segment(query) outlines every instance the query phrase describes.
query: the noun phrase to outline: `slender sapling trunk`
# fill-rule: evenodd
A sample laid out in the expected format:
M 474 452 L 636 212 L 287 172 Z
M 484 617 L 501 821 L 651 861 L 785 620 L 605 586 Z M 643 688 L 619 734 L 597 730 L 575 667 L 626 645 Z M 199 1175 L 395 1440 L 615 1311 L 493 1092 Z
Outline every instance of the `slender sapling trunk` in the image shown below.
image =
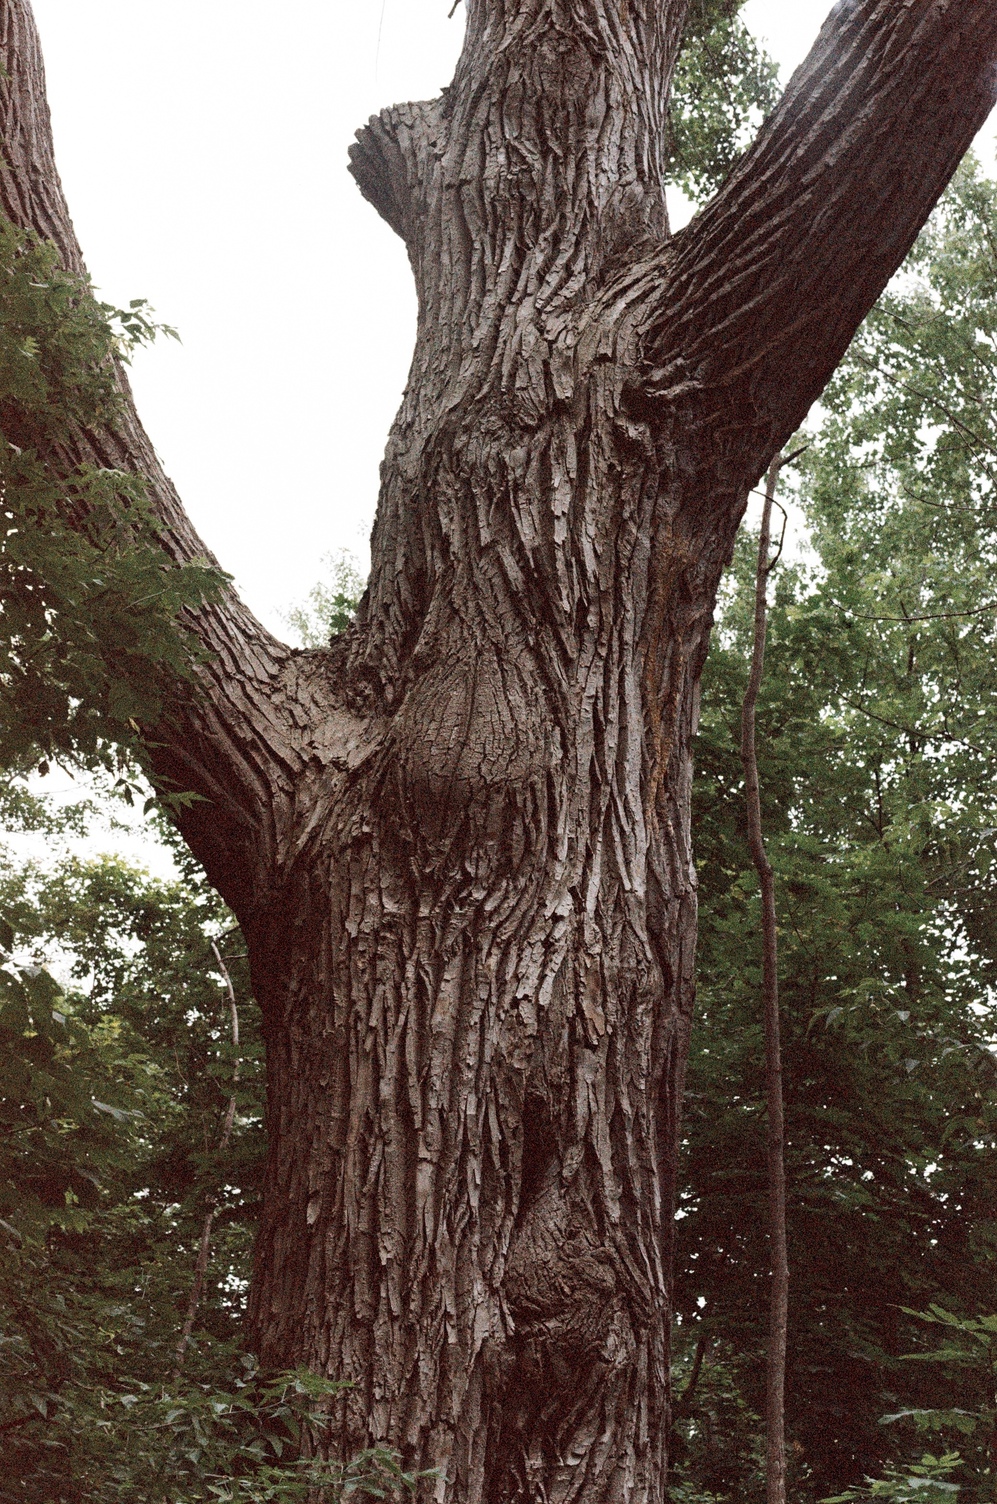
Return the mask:
M 767 475 L 758 554 L 752 664 L 742 709 L 741 754 L 745 778 L 747 827 L 751 856 L 759 876 L 762 903 L 763 991 L 766 1054 L 767 1142 L 771 1282 L 766 1406 L 767 1504 L 785 1504 L 786 1482 L 784 1402 L 788 1315 L 789 1273 L 786 1225 L 784 1126 L 779 1008 L 777 920 L 773 869 L 766 850 L 763 832 L 756 740 L 756 707 L 763 676 L 767 620 L 767 582 L 774 562 L 769 559 L 772 509 L 783 458 L 780 454 L 772 463 Z
M 194 1277 L 185 1318 L 175 1355 L 171 1377 L 174 1382 L 179 1378 L 204 1290 L 210 1254 L 211 1236 L 219 1202 L 219 1194 L 217 1190 L 210 1194 L 203 1223 Z M 236 1089 L 241 1061 L 238 1056 L 239 1042 L 239 1019 L 236 998 L 231 978 L 222 958 L 216 942 L 212 940 L 211 947 L 226 987 L 230 1012 L 231 1039 L 235 1055 L 233 1070 L 233 1094 L 229 1100 L 218 1144 L 218 1156 L 223 1156 L 227 1151 L 233 1129 L 237 1104 Z

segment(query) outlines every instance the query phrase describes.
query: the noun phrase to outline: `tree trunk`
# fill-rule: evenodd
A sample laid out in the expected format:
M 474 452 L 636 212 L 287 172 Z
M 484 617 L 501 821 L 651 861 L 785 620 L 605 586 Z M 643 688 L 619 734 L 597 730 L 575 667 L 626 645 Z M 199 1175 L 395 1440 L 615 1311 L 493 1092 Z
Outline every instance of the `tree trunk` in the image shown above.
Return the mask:
M 997 12 L 991 0 L 854 0 L 838 6 L 760 139 L 708 210 L 670 241 L 663 192 L 667 88 L 684 21 L 685 0 L 469 0 L 467 40 L 453 85 L 439 101 L 387 110 L 360 133 L 352 168 L 363 191 L 407 242 L 421 305 L 412 379 L 387 449 L 369 589 L 355 625 L 327 650 L 296 654 L 270 639 L 233 598 L 199 618 L 212 658 L 201 688 L 151 739 L 157 773 L 207 796 L 182 816 L 184 834 L 243 924 L 268 1037 L 270 1160 L 250 1319 L 265 1363 L 306 1363 L 356 1384 L 344 1401 L 337 1447 L 388 1442 L 414 1467 L 440 1467 L 440 1501 L 660 1500 L 667 1428 L 670 1228 L 682 1078 L 692 1000 L 696 910 L 688 798 L 698 688 L 716 590 L 750 488 L 803 416 L 910 243 L 994 100 Z M 0 181 L 6 212 L 55 236 L 70 264 L 78 255 L 52 166 L 39 58 L 26 0 L 2 0 L 7 154 Z M 159 502 L 174 558 L 200 549 L 135 420 L 114 434 L 80 435 L 80 451 L 140 469 Z
M 763 973 L 762 983 L 767 1119 L 768 1241 L 771 1269 L 766 1396 L 766 1464 L 767 1504 L 786 1504 L 785 1379 L 788 1336 L 789 1271 L 787 1233 L 785 1142 L 778 965 L 778 935 L 775 875 L 765 843 L 757 750 L 756 717 L 758 699 L 763 680 L 767 629 L 767 594 L 769 577 L 781 550 L 781 541 L 774 560 L 770 558 L 771 516 L 780 472 L 786 460 L 780 455 L 771 463 L 766 480 L 756 568 L 753 654 L 748 683 L 742 704 L 741 755 L 745 781 L 746 826 L 749 846 L 760 884 Z

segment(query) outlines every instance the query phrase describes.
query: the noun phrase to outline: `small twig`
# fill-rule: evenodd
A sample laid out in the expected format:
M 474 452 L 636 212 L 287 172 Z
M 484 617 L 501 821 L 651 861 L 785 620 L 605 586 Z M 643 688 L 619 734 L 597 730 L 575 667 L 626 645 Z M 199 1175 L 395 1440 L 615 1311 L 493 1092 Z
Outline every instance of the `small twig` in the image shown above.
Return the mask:
M 765 491 L 752 490 L 751 494 L 758 496 L 770 507 L 774 505 L 782 513 L 783 523 L 778 544 L 774 555 L 767 563 L 765 567 L 766 578 L 772 573 L 783 553 L 789 518 L 786 508 L 770 494 L 768 485 Z M 811 448 L 813 444 L 809 442 L 800 446 L 787 457 L 777 459 L 778 473 L 792 463 Z
M 193 1282 L 184 1322 L 175 1355 L 171 1379 L 175 1382 L 180 1376 L 206 1282 L 213 1225 L 218 1210 L 219 1194 L 216 1190 L 209 1196 L 200 1241 Z M 231 1037 L 234 1050 L 238 1052 L 240 1041 L 237 1002 L 230 975 L 221 955 L 216 942 L 211 940 L 211 947 L 227 989 L 231 1019 Z M 234 1125 L 237 1098 L 234 1092 L 228 1104 L 217 1149 L 219 1157 L 227 1151 Z M 236 1052 L 232 1076 L 233 1088 L 238 1084 L 241 1059 Z
M 685 1415 L 690 1408 L 700 1377 L 709 1342 L 708 1336 L 704 1333 L 698 1340 L 691 1372 L 688 1380 L 674 1407 L 674 1415 L 676 1419 Z
M 777 456 L 767 474 L 757 565 L 753 656 L 742 708 L 741 753 L 745 776 L 747 827 L 751 856 L 759 876 L 762 901 L 763 989 L 765 1024 L 768 1137 L 769 1233 L 772 1274 L 767 1372 L 767 1504 L 786 1504 L 786 1477 L 784 1401 L 787 1342 L 789 1273 L 787 1247 L 783 1101 L 779 1007 L 777 922 L 773 868 L 767 854 L 763 833 L 756 737 L 756 709 L 763 676 L 767 617 L 767 582 L 772 565 L 769 558 L 771 519 L 779 473 L 786 461 Z
M 779 470 L 785 469 L 812 447 L 812 440 L 800 446 L 784 459 L 778 458 Z M 768 500 L 767 490 L 761 490 L 752 487 L 748 494 L 756 496 L 764 501 Z M 785 508 L 778 502 L 773 500 L 773 504 L 779 507 L 785 517 L 786 515 Z
M 913 737 L 928 742 L 936 742 L 952 745 L 962 745 L 982 757 L 988 758 L 991 754 L 966 737 L 950 733 L 942 727 L 932 729 L 906 726 L 902 723 L 878 715 L 859 702 L 844 698 L 842 703 L 847 707 L 888 728 L 899 731 L 909 738 Z
M 812 441 L 807 441 L 784 458 L 778 458 L 777 462 L 780 471 L 791 465 L 812 447 Z
M 774 504 L 782 514 L 783 523 L 776 551 L 765 567 L 765 576 L 766 580 L 776 567 L 783 552 L 788 524 L 788 514 L 785 508 L 775 500 Z
M 885 622 L 905 624 L 912 624 L 936 620 L 968 619 L 994 612 L 997 608 L 997 601 L 987 603 L 980 607 L 969 610 L 898 616 L 888 615 L 869 615 L 857 612 L 832 600 L 831 605 L 837 610 L 857 620 L 873 622 Z

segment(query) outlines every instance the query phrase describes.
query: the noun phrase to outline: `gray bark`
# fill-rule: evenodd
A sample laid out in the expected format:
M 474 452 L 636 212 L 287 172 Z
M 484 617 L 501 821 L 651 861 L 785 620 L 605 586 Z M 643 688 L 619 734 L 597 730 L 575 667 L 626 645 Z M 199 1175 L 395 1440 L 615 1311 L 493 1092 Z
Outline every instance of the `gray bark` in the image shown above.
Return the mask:
M 995 98 L 997 11 L 990 0 L 853 0 L 837 7 L 775 115 L 716 200 L 682 234 L 669 238 L 662 180 L 668 83 L 684 20 L 685 0 L 469 0 L 467 40 L 453 85 L 440 100 L 387 110 L 360 133 L 352 161 L 358 184 L 408 246 L 421 308 L 411 381 L 387 448 L 369 589 L 354 627 L 323 652 L 293 653 L 264 633 L 233 596 L 200 617 L 213 657 L 200 688 L 154 735 L 158 773 L 207 796 L 183 815 L 184 835 L 243 924 L 268 1035 L 270 1165 L 252 1296 L 252 1325 L 265 1362 L 312 1365 L 356 1382 L 343 1404 L 338 1447 L 387 1441 L 412 1465 L 445 1470 L 429 1491 L 448 1501 L 661 1499 L 667 1434 L 670 1227 L 682 1078 L 693 992 L 695 897 L 689 810 L 692 734 L 716 588 L 750 489 L 819 393 L 855 328 L 897 266 Z M 40 58 L 26 0 L 0 0 L 0 41 L 7 70 L 0 201 L 8 214 L 53 236 L 70 265 L 81 264 L 52 160 Z M 175 558 L 202 551 L 137 422 L 79 437 L 80 452 L 141 470 L 159 502 Z

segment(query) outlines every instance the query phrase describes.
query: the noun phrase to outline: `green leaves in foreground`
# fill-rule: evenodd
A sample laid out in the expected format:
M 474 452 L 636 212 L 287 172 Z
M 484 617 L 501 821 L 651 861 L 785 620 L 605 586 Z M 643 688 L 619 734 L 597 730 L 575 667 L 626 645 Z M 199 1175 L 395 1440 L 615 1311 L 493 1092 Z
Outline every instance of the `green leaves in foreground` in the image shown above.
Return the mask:
M 53 816 L 48 871 L 14 862 L 0 847 L 0 1212 L 0 1504 L 246 1504 L 408 1495 L 415 1481 L 392 1452 L 375 1448 L 343 1461 L 340 1430 L 343 1384 L 306 1373 L 262 1374 L 243 1350 L 241 1336 L 251 1240 L 263 1170 L 262 1020 L 250 992 L 245 943 L 218 897 L 190 871 L 184 880 L 156 880 L 110 857 L 81 860 L 58 846 L 58 823 Z M 207 1206 L 216 1208 L 207 1283 L 182 1375 L 175 1378 L 177 1345 Z M 241 1028 L 238 1082 L 228 1028 L 229 982 L 236 998 Z M 233 1095 L 238 1105 L 226 1152 L 217 1153 L 220 1122 Z M 61 982 L 40 963 L 53 954 Z
M 970 1493 L 974 1483 L 992 1481 L 992 1460 L 997 1454 L 997 1316 L 967 1317 L 958 1315 L 935 1303 L 926 1311 L 905 1310 L 905 1314 L 926 1325 L 944 1328 L 941 1347 L 905 1355 L 906 1361 L 932 1364 L 959 1373 L 961 1386 L 976 1390 L 977 1408 L 923 1408 L 904 1410 L 882 1417 L 881 1424 L 960 1438 L 960 1445 L 969 1439 L 970 1455 L 964 1460 L 958 1451 L 922 1455 L 918 1464 L 886 1468 L 884 1478 L 866 1480 L 864 1486 L 820 1502 L 824 1504 L 848 1504 L 865 1499 L 885 1499 L 900 1504 L 950 1504 L 962 1488 L 950 1475 L 971 1472 Z
M 411 1493 L 422 1476 L 404 1470 L 396 1453 L 383 1447 L 363 1451 L 348 1462 L 324 1459 L 338 1396 L 350 1385 L 325 1379 L 303 1370 L 265 1378 L 245 1355 L 229 1388 L 221 1390 L 179 1379 L 164 1386 L 123 1382 L 111 1388 L 71 1389 L 52 1394 L 26 1393 L 21 1413 L 5 1421 L 7 1429 L 27 1427 L 38 1433 L 32 1476 L 0 1482 L 0 1499 L 31 1504 L 61 1504 L 62 1500 L 97 1499 L 108 1504 L 281 1504 L 315 1499 L 317 1490 L 328 1504 L 355 1496 L 384 1499 Z
M 70 1013 L 61 989 L 50 973 L 38 964 L 16 965 L 12 959 L 14 932 L 8 920 L 0 914 L 0 1226 L 18 1241 L 46 1226 L 49 1208 L 59 1207 L 63 1217 L 73 1221 L 75 1207 L 92 1207 L 98 1199 L 103 1156 L 114 1144 L 113 1121 L 127 1119 L 131 1114 L 92 1095 L 98 1076 L 88 1030 Z M 15 1229 L 9 1219 L 16 1216 L 21 1228 Z
M 73 439 L 114 423 L 121 401 L 114 360 L 158 332 L 139 299 L 123 312 L 96 301 L 88 284 L 62 270 L 53 247 L 0 218 L 0 766 L 23 765 L 52 756 L 105 761 L 110 745 L 135 745 L 138 724 L 158 719 L 166 686 L 187 676 L 200 651 L 181 614 L 216 596 L 224 577 L 206 564 L 174 565 L 161 546 L 159 527 L 139 476 L 66 458 L 80 451 Z
M 959 1491 L 959 1485 L 951 1481 L 950 1475 L 960 1466 L 959 1453 L 947 1453 L 941 1456 L 925 1454 L 917 1464 L 910 1464 L 903 1468 L 888 1467 L 882 1479 L 866 1481 L 865 1485 L 851 1489 L 839 1495 L 823 1500 L 820 1504 L 851 1504 L 855 1501 L 881 1499 L 897 1504 L 952 1504 Z

